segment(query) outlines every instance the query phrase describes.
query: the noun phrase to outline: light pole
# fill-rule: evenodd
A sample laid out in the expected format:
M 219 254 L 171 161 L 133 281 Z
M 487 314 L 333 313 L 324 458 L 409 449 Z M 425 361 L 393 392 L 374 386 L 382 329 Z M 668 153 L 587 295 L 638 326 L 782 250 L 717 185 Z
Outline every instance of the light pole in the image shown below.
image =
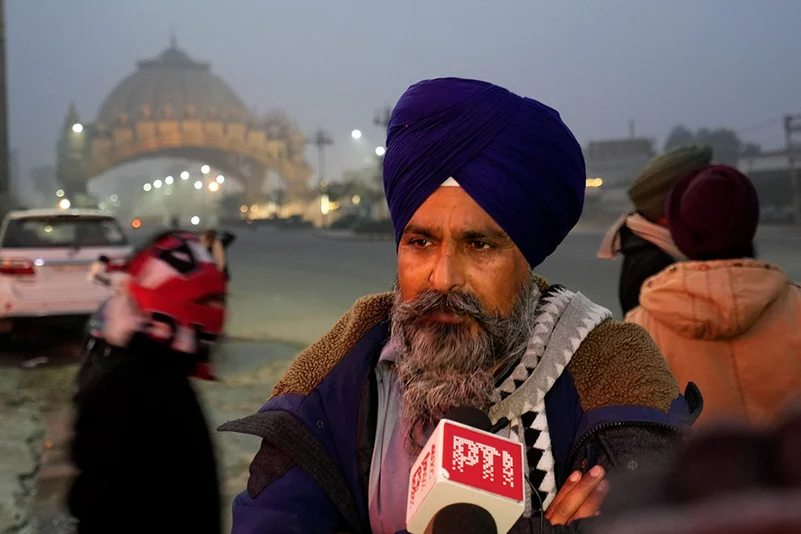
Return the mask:
M 786 147 L 788 159 L 788 171 L 792 190 L 794 221 L 796 225 L 801 226 L 801 181 L 798 176 L 797 171 L 795 157 L 796 148 L 793 142 L 792 133 L 801 132 L 801 114 L 787 115 L 784 119 Z
M 203 186 L 204 185 L 208 175 L 211 171 L 210 165 L 204 164 L 201 168 L 201 173 L 203 177 L 200 188 L 198 189 L 201 195 L 201 213 L 203 217 L 203 221 L 208 219 L 207 214 L 208 216 L 207 209 L 208 209 L 207 202 L 207 198 Z M 197 182 L 196 185 L 197 188 Z
M 385 138 L 386 140 L 386 131 L 391 117 L 392 107 L 387 105 L 375 113 L 373 121 L 374 124 L 383 130 Z M 376 176 L 375 178 L 378 191 L 383 191 L 383 159 L 386 153 L 386 148 L 383 146 L 376 148 L 376 154 L 378 157 L 378 161 L 376 167 Z M 371 200 L 369 209 L 371 218 L 376 217 L 373 206 L 375 206 Z M 382 196 L 379 193 L 378 197 Z
M 10 171 L 8 138 L 7 105 L 6 69 L 5 4 L 4 0 L 0 0 L 0 199 L 5 200 L 10 193 Z M 7 208 L 3 205 L 2 209 Z
M 323 227 L 325 222 L 323 208 L 324 201 L 323 196 L 325 192 L 324 172 L 324 167 L 325 161 L 324 157 L 325 151 L 325 147 L 333 144 L 333 140 L 328 133 L 321 129 L 318 129 L 307 142 L 314 145 L 318 151 L 318 190 L 320 199 L 321 217 L 320 223 Z

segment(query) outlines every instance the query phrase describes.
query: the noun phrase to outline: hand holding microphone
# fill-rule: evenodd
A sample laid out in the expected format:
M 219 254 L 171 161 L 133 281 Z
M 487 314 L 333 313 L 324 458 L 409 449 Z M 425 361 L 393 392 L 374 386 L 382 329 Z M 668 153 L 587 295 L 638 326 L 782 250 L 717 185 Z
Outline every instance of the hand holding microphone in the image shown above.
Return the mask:
M 487 415 L 475 408 L 460 407 L 450 410 L 438 425 L 413 465 L 411 472 L 407 511 L 407 530 L 412 534 L 494 534 L 508 532 L 521 517 L 525 508 L 524 484 L 529 483 L 524 472 L 523 445 L 516 440 L 510 440 L 493 434 L 505 425 L 501 422 L 493 428 Z M 546 518 L 551 525 L 564 525 L 576 520 L 596 515 L 608 490 L 604 469 L 596 465 L 586 473 L 574 472 L 559 491 L 541 521 L 540 530 L 544 532 Z

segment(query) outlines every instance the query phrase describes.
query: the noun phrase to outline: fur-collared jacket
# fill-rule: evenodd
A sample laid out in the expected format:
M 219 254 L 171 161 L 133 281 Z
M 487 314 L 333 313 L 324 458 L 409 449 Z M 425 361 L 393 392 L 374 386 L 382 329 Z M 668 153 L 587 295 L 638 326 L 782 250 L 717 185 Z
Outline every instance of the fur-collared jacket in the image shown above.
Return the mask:
M 381 351 L 389 337 L 389 314 L 393 297 L 389 293 L 361 298 L 328 333 L 302 353 L 276 385 L 268 402 L 255 415 L 223 425 L 220 430 L 256 435 L 264 440 L 251 465 L 248 487 L 233 503 L 233 534 L 370 532 L 367 487 L 375 435 L 377 396 L 374 370 Z M 588 460 L 612 471 L 636 470 L 642 462 L 663 460 L 671 452 L 677 433 L 694 421 L 695 395 L 681 396 L 677 383 L 649 334 L 637 325 L 608 320 L 591 330 L 545 398 L 557 480 L 560 487 L 573 470 L 586 468 Z M 521 519 L 515 532 L 539 532 L 539 518 Z M 541 290 L 549 288 L 547 282 L 539 280 Z

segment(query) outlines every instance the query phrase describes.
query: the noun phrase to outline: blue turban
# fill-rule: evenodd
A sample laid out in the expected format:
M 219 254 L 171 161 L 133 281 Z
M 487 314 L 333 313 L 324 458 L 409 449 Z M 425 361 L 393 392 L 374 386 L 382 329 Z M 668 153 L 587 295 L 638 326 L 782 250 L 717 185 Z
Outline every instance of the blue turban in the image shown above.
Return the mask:
M 582 212 L 586 177 L 583 155 L 579 144 L 555 110 L 533 99 L 520 97 L 503 88 L 481 81 L 453 78 L 443 78 L 422 81 L 410 87 L 401 97 L 393 111 L 388 125 L 383 180 L 397 245 L 411 217 L 432 193 L 451 176 L 491 216 L 516 244 L 533 269 L 554 251 L 577 222 Z

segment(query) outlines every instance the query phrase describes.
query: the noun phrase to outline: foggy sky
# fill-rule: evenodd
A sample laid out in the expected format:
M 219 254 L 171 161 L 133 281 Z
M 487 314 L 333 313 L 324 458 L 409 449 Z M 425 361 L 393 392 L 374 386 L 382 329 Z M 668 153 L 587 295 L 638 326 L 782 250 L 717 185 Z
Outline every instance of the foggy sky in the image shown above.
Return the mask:
M 122 78 L 133 72 L 137 60 L 155 56 L 168 45 L 172 27 L 180 46 L 195 59 L 210 61 L 213 69 L 259 114 L 280 107 L 306 133 L 322 126 L 332 134 L 336 144 L 329 150 L 327 174 L 334 177 L 346 168 L 360 168 L 384 135 L 371 121 L 376 110 L 395 101 L 407 86 L 423 78 L 455 75 L 485 79 L 556 107 L 582 143 L 591 139 L 627 136 L 629 119 L 635 120 L 637 133 L 663 140 L 672 125 L 747 128 L 773 118 L 776 122 L 743 135 L 769 148 L 783 143 L 780 115 L 801 110 L 801 0 L 611 0 L 583 1 L 543 0 L 371 0 L 228 0 L 6 0 L 6 12 L 11 148 L 19 151 L 20 177 L 26 180 L 30 167 L 54 163 L 56 138 L 70 101 L 74 101 L 84 122 L 91 122 L 105 97 Z M 361 128 L 366 134 L 358 145 L 349 137 L 352 128 Z M 309 149 L 307 159 L 316 166 L 316 155 Z

